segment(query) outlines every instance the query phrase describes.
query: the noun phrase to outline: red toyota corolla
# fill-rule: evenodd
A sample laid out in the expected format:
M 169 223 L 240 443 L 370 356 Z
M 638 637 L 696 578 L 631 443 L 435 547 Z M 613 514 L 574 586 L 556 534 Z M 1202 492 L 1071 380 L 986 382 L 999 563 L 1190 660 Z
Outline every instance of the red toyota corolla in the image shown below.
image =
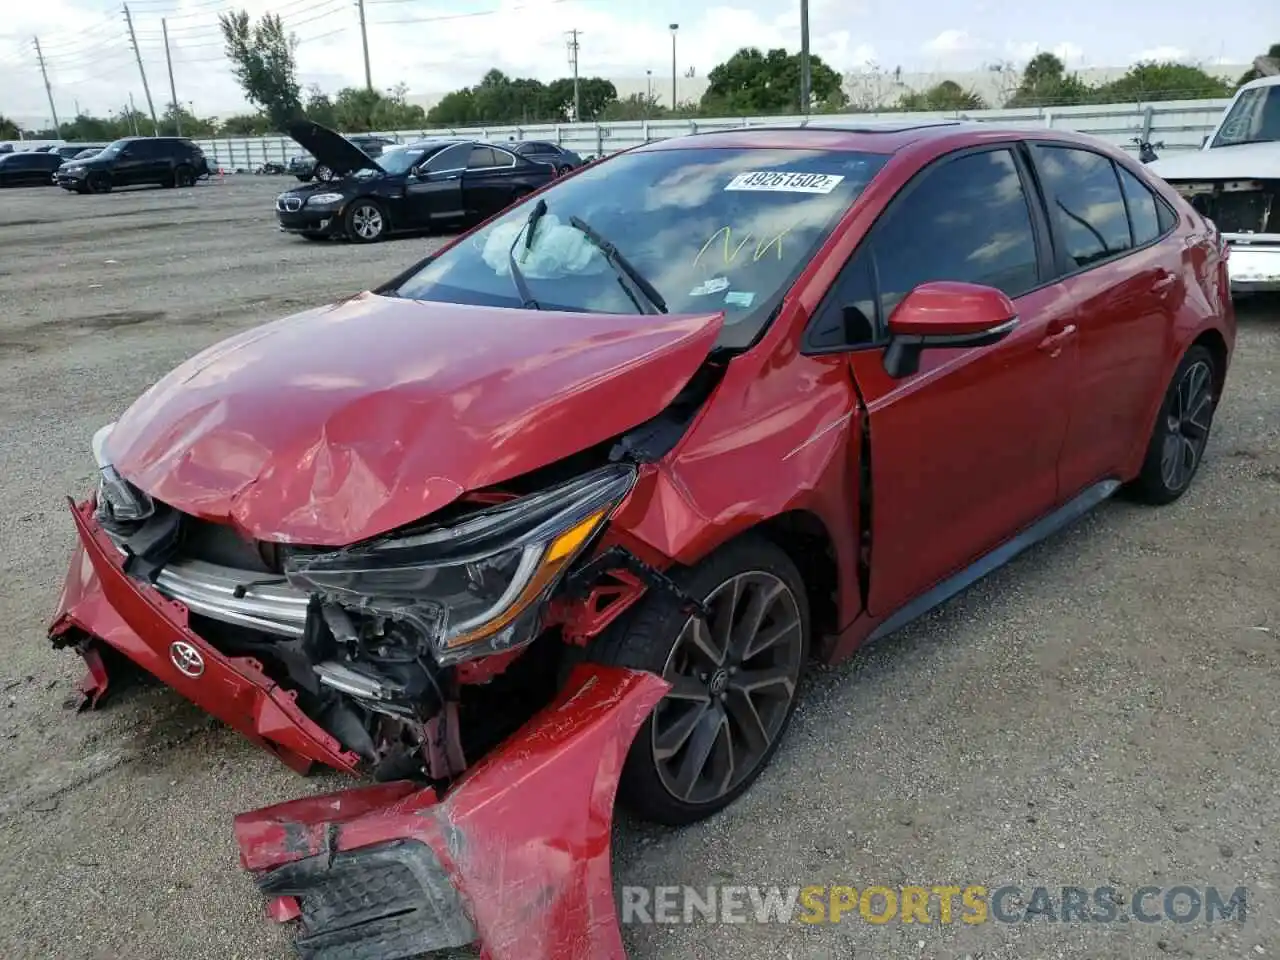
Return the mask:
M 1125 154 L 1081 135 L 946 124 L 754 129 L 678 138 L 628 151 L 557 182 L 371 292 L 246 332 L 184 363 L 93 439 L 101 477 L 96 496 L 72 510 L 80 537 L 50 636 L 87 660 L 86 699 L 97 702 L 117 670 L 139 666 L 301 770 L 315 761 L 383 782 L 239 816 L 237 841 L 279 917 L 302 916 L 302 953 L 387 960 L 478 941 L 491 958 L 622 957 L 608 864 L 613 796 L 647 818 L 688 823 L 722 808 L 749 787 L 779 745 L 809 658 L 833 661 L 908 622 L 1122 488 L 1153 504 L 1178 499 L 1198 469 L 1235 340 L 1224 252 L 1216 227 Z

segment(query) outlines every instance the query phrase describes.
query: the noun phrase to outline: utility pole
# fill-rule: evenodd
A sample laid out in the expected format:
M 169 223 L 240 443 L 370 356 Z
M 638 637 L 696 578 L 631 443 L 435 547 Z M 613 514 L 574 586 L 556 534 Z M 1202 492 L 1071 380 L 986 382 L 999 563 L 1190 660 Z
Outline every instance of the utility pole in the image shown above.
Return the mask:
M 569 56 L 569 62 L 572 68 L 573 84 L 573 100 L 574 122 L 581 122 L 579 79 L 579 71 L 578 67 L 579 59 L 579 45 L 578 38 L 580 34 L 580 30 L 574 29 L 569 32 L 570 39 L 568 44 Z
M 41 49 L 38 37 L 33 37 L 36 52 L 43 79 L 54 124 L 55 133 L 60 137 L 61 131 L 51 90 L 51 86 L 48 78 L 46 64 Z
M 800 0 L 800 20 L 801 40 L 800 63 L 800 89 L 801 113 L 806 116 L 810 114 L 811 94 L 809 19 L 808 0 Z
M 678 23 L 670 23 L 672 42 L 671 90 L 671 110 L 675 111 L 677 107 L 677 69 L 676 40 L 677 32 L 679 27 Z
M 162 17 L 162 32 L 165 50 L 171 96 L 171 101 L 174 117 L 177 136 L 182 136 L 181 125 L 181 111 L 176 94 L 171 56 L 167 33 L 167 21 Z
M 135 31 L 128 6 L 124 3 L 123 8 L 124 15 L 129 31 L 131 43 L 134 49 L 151 117 L 153 121 L 154 134 L 158 135 L 159 131 L 157 118 L 139 48 L 137 44 Z
M 128 109 L 133 134 L 137 136 L 139 132 L 137 124 L 137 113 L 132 92 L 130 90 Z
M 362 42 L 366 83 L 366 89 L 372 91 L 371 71 L 367 35 L 364 0 L 357 0 L 356 5 L 358 9 Z

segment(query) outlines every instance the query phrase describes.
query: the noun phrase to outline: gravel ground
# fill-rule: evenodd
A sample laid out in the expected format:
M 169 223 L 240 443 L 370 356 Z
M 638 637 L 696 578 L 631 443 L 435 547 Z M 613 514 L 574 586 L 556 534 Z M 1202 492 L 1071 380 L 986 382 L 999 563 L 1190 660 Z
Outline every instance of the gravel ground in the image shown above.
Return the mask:
M 1280 956 L 1280 793 L 1280 586 L 1280 300 L 1242 305 L 1240 343 L 1207 461 L 1191 493 L 1163 511 L 1112 502 L 922 621 L 837 669 L 815 671 L 785 745 L 755 789 L 717 819 L 679 832 L 618 825 L 617 882 L 636 885 L 881 884 L 1117 887 L 1123 899 L 1140 885 L 1249 887 L 1248 920 L 1226 923 L 869 924 L 854 914 L 838 924 L 633 925 L 625 933 L 634 958 L 1055 958 Z M 82 670 L 76 657 L 52 652 L 43 636 L 73 539 L 62 496 L 88 489 L 91 433 L 183 357 L 242 328 L 370 286 L 412 263 L 435 241 L 416 238 L 367 247 L 310 244 L 275 232 L 270 200 L 287 181 L 246 177 L 194 188 L 81 197 L 46 188 L 0 194 L 0 427 L 1 431 L 0 618 L 13 625 L 0 676 L 0 957 L 18 958 L 290 958 L 289 930 L 263 921 L 261 900 L 239 866 L 229 827 L 232 813 L 341 784 L 335 775 L 302 779 L 163 689 L 146 689 L 94 714 L 76 716 L 62 706 Z

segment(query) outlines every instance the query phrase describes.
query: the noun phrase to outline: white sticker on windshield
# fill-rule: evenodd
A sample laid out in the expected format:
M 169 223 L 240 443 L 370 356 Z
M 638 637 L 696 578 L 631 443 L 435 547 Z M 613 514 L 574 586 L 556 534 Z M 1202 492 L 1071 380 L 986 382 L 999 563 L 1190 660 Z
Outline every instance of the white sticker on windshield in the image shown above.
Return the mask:
M 731 291 L 724 297 L 724 304 L 743 307 L 750 307 L 756 296 L 754 292 L 742 291 Z
M 749 171 L 736 176 L 724 187 L 725 191 L 769 191 L 817 194 L 828 194 L 843 181 L 844 176 L 830 174 L 776 171 Z
M 715 294 L 728 289 L 730 285 L 728 278 L 722 277 L 705 280 L 689 292 L 689 296 L 694 297 L 705 296 Z

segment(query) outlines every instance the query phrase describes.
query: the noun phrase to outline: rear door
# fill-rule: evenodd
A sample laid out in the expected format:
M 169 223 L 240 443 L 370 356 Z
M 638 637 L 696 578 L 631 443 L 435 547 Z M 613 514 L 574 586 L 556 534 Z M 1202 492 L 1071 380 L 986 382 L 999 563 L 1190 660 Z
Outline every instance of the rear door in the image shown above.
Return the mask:
M 1160 393 L 1174 313 L 1186 295 L 1180 249 L 1160 241 L 1172 231 L 1177 218 L 1138 178 L 1101 152 L 1062 143 L 1036 142 L 1030 150 L 1043 187 L 1058 250 L 1059 281 L 1078 307 L 1079 363 L 1072 415 L 1064 443 L 1060 478 L 1066 496 L 1117 473 L 1134 460 L 1134 447 L 1145 447 L 1150 430 L 1150 398 Z
M 477 143 L 472 149 L 463 181 L 464 204 L 470 217 L 477 219 L 484 219 L 507 206 L 515 197 L 516 184 L 514 176 L 519 160 L 515 154 L 503 149 Z
M 854 254 L 816 315 L 807 339 L 807 351 L 845 350 L 867 414 L 871 491 L 871 576 L 868 608 L 873 615 L 886 617 L 948 576 L 957 573 L 1055 507 L 1059 498 L 1056 468 L 1070 413 L 1070 393 L 1076 361 L 1070 300 L 1052 280 L 1052 258 L 1042 204 L 1019 148 L 1010 144 L 963 151 L 940 158 L 915 177 L 890 204 Z M 885 372 L 886 321 L 896 306 L 916 285 L 935 280 L 967 281 L 997 287 L 1013 298 L 1020 323 L 1004 341 L 989 347 L 925 351 L 919 373 L 896 381 Z
M 465 214 L 463 203 L 463 176 L 472 146 L 469 142 L 449 146 L 435 154 L 420 169 L 418 175 L 409 178 L 405 188 L 406 204 L 415 225 L 426 226 L 442 221 L 461 219 Z

